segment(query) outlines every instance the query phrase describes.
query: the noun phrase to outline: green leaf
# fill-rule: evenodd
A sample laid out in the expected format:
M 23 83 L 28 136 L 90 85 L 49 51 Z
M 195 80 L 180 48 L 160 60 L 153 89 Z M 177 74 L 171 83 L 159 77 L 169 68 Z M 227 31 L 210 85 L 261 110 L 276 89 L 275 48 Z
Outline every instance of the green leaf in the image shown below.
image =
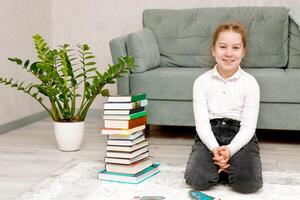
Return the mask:
M 98 68 L 91 68 L 87 70 L 85 71 L 88 72 L 94 71 Z
M 16 64 L 21 65 L 22 65 L 22 60 L 18 58 L 9 58 L 7 59 L 13 62 L 16 62 Z
M 88 45 L 87 44 L 83 44 L 83 46 L 82 46 L 84 51 L 88 51 L 90 49 Z
M 103 97 L 109 97 L 110 96 L 109 91 L 108 89 L 102 89 L 104 90 L 100 90 L 102 91 L 100 92 Z
M 38 93 L 34 93 L 33 95 L 32 93 L 32 97 L 37 98 Z
M 85 73 L 80 73 L 82 74 L 77 74 L 79 75 L 75 76 L 75 80 L 76 79 L 80 77 L 85 76 Z
M 74 88 L 77 84 L 77 81 L 75 79 L 71 79 L 71 81 Z
M 93 80 L 93 84 L 96 86 L 98 86 L 100 82 L 98 78 L 96 76 Z
M 89 62 L 85 64 L 87 65 L 85 66 L 89 66 L 94 65 L 97 63 L 95 62 Z
M 26 69 L 29 64 L 31 62 L 28 60 L 26 60 L 25 64 L 24 62 L 24 66 Z
M 36 73 L 38 69 L 37 64 L 39 64 L 39 62 L 34 62 L 36 63 L 32 63 L 30 67 L 30 70 L 34 72 L 35 73 Z
M 91 59 L 96 57 L 92 55 L 90 56 L 85 57 L 85 59 Z

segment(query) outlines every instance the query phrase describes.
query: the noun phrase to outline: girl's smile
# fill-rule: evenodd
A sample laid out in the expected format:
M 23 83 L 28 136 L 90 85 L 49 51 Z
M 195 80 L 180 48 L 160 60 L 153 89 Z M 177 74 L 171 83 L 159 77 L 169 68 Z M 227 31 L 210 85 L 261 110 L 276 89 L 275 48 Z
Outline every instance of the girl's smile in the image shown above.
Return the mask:
M 245 49 L 243 45 L 241 35 L 237 33 L 230 31 L 226 31 L 220 33 L 215 45 L 213 48 L 212 53 L 217 63 L 217 68 L 220 75 L 224 78 L 228 78 L 234 74 L 238 69 L 243 57 L 244 57 L 245 53 Z

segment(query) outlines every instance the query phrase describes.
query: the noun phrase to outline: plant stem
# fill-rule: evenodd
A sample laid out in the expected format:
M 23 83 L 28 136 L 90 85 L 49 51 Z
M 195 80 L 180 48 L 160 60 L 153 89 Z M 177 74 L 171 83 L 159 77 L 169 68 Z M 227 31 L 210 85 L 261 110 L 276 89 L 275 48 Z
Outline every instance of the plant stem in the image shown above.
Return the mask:
M 50 96 L 49 99 L 51 103 L 51 107 L 53 111 L 54 121 L 59 121 L 59 119 L 61 119 L 59 115 L 58 109 L 57 108 L 55 104 L 55 99 L 52 99 Z
M 102 89 L 106 83 L 103 83 L 100 87 L 99 85 L 98 91 L 97 89 L 95 93 L 94 91 L 94 94 L 89 98 L 91 99 L 88 99 L 85 105 L 82 110 L 81 115 L 80 113 L 80 118 L 83 122 L 85 120 L 87 113 L 90 107 L 94 100 Z
M 73 94 L 71 100 L 71 116 L 74 116 L 75 111 L 76 99 L 76 90 L 74 86 Z

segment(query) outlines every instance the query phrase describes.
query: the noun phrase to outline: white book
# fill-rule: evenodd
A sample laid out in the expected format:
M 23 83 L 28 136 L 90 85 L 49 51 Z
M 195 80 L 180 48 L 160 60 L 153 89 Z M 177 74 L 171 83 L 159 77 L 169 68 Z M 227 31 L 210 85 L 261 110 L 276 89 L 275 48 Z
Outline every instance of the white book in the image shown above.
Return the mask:
M 110 128 L 102 128 L 101 130 L 101 134 L 110 135 L 122 135 L 127 136 L 135 133 L 136 132 L 140 131 L 145 129 L 147 127 L 144 125 L 140 126 L 138 126 L 131 129 L 126 129 Z
M 146 147 L 148 146 L 144 147 L 135 151 L 131 152 L 123 152 L 107 151 L 106 153 L 106 157 L 121 158 L 133 158 L 148 151 L 148 147 Z
M 133 113 L 135 114 L 125 115 L 110 115 L 104 114 L 103 117 L 104 120 L 129 120 L 134 119 L 148 115 L 147 114 L 147 112 L 145 111 L 140 111 L 142 112 Z
M 146 94 L 144 93 L 138 93 L 140 94 L 136 94 L 129 96 L 111 96 L 107 98 L 107 101 L 110 102 L 132 102 L 141 100 L 146 99 Z
M 130 164 L 145 158 L 149 157 L 149 155 L 147 151 L 146 153 L 144 153 L 135 157 L 130 159 L 122 158 L 114 158 L 106 157 L 104 161 L 106 162 L 104 163 L 113 163 L 126 164 Z
M 119 164 L 108 163 L 105 165 L 106 171 L 111 172 L 123 173 L 132 174 L 136 174 L 148 167 L 152 165 L 154 163 L 149 158 L 145 158 L 145 159 L 138 161 L 129 165 L 125 165 Z
M 113 146 L 107 145 L 106 148 L 107 151 L 116 151 L 131 152 L 146 146 L 148 145 L 148 141 L 144 140 L 146 141 L 143 141 L 135 145 L 131 146 Z
M 103 114 L 106 115 L 127 115 L 143 111 L 145 110 L 145 107 L 141 107 L 139 108 L 133 109 L 129 109 L 117 110 L 113 109 L 107 110 L 108 109 L 104 110 Z
M 124 146 L 131 146 L 141 142 L 145 140 L 145 136 L 143 135 L 133 140 L 121 139 L 108 139 L 107 141 L 107 145 L 111 145 Z
M 133 109 L 143 107 L 147 105 L 148 104 L 148 100 L 146 99 L 143 100 L 134 102 L 122 103 L 109 103 L 111 102 L 104 103 L 104 109 Z
M 126 139 L 129 140 L 133 140 L 139 137 L 144 134 L 143 130 L 139 131 L 138 131 L 130 135 L 118 134 L 116 134 L 108 135 L 109 140 L 110 139 L 124 139 L 122 140 Z
M 129 120 L 104 120 L 104 127 L 107 128 L 113 128 L 118 129 L 116 128 L 123 129 L 130 129 L 139 126 L 145 125 L 147 122 L 147 117 L 145 116 L 143 116 L 138 118 Z

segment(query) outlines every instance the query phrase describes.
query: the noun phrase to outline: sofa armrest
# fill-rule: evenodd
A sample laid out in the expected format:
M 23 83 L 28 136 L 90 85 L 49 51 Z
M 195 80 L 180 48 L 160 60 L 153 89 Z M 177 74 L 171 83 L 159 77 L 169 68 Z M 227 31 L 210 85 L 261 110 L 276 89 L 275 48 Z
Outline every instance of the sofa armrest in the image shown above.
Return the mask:
M 111 52 L 113 63 L 113 64 L 117 64 L 118 62 L 118 58 L 120 57 L 124 57 L 128 55 L 127 52 L 126 43 L 128 35 L 126 35 L 113 39 L 109 42 Z M 118 78 L 117 79 L 117 91 L 118 95 L 130 95 L 129 78 L 129 73 L 125 74 L 123 74 L 122 77 Z

